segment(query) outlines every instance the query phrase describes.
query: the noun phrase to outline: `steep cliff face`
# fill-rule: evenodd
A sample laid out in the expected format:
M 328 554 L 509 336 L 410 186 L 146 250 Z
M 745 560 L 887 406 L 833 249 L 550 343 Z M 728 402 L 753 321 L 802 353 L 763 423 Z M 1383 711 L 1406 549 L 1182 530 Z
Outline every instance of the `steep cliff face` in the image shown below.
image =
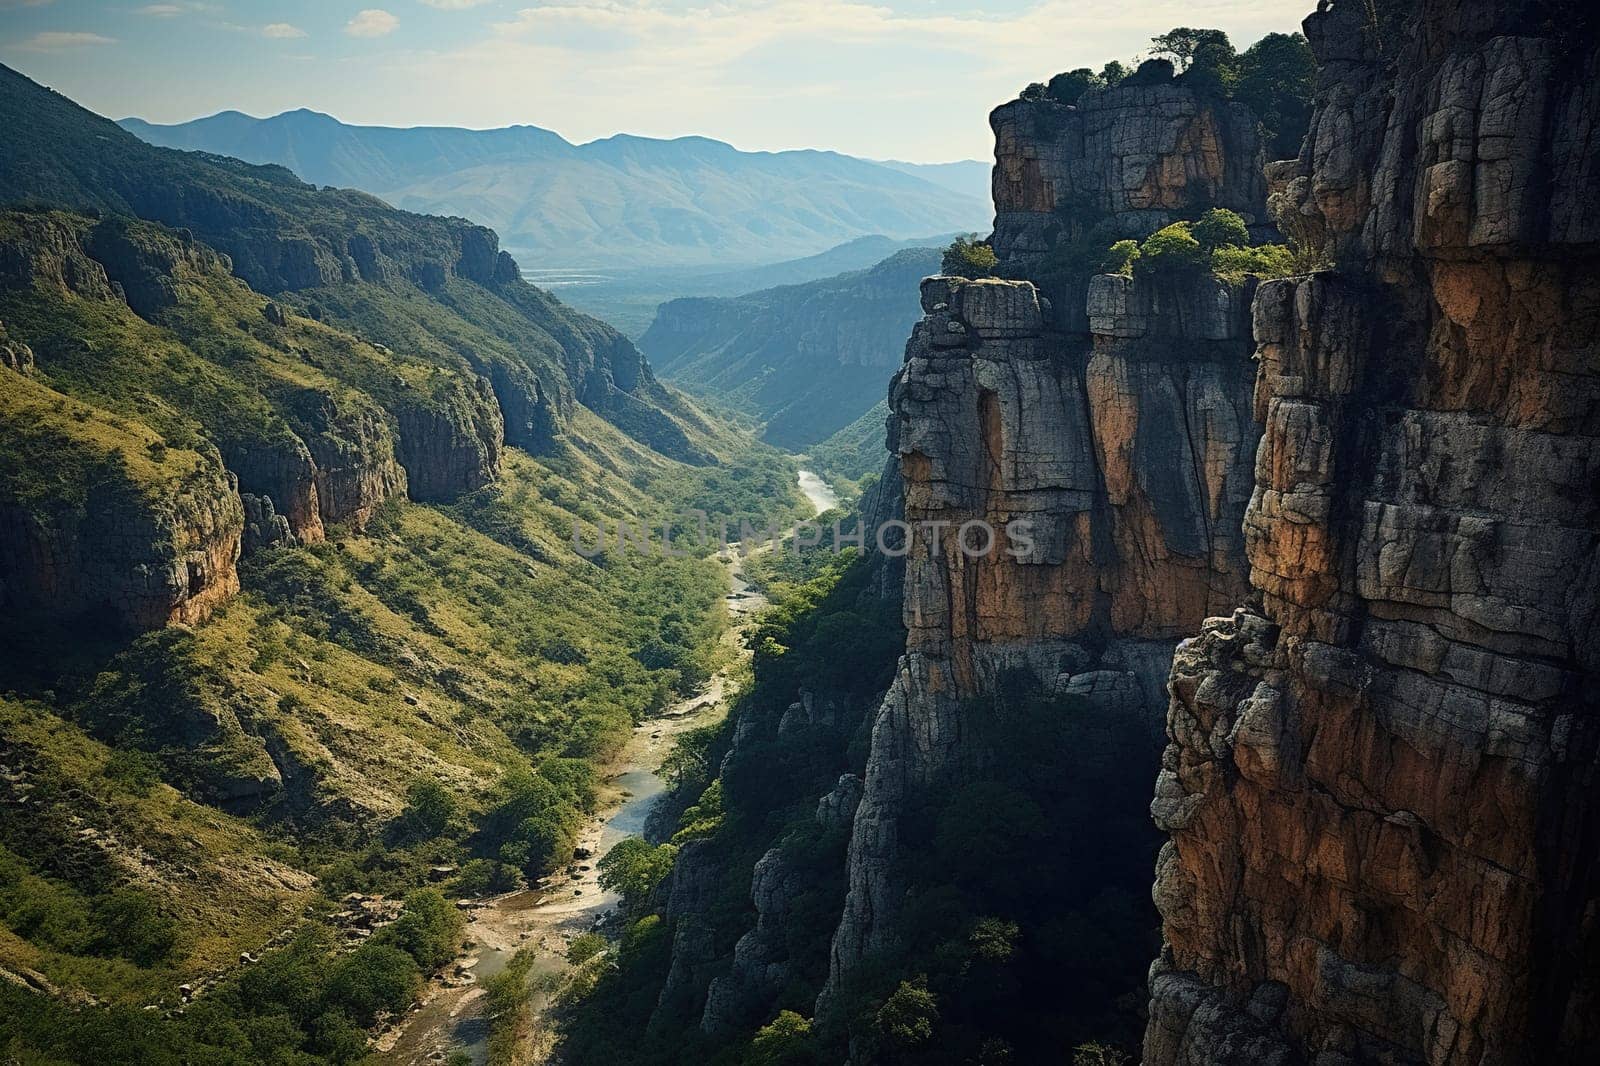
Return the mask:
M 1087 94 L 1072 108 L 1044 99 L 1020 99 L 997 108 L 989 119 L 996 138 L 992 191 L 996 210 L 993 245 L 1002 261 L 1017 261 L 1045 255 L 1074 224 L 1100 222 L 1113 239 L 1145 235 L 1173 221 L 1214 206 L 1236 210 L 1250 223 L 1265 223 L 1264 151 L 1254 115 L 1244 105 L 1211 99 L 1173 82 L 1170 76 L 1147 69 L 1114 90 Z
M 1487 1064 L 1591 1061 L 1600 1040 L 1600 738 L 1595 621 L 1600 595 L 1600 359 L 1600 184 L 1595 137 L 1600 62 L 1592 16 L 1574 5 L 1509 6 L 1426 0 L 1408 17 L 1374 27 L 1368 5 L 1333 0 L 1304 23 L 1320 65 L 1317 111 L 1299 161 L 1274 167 L 1274 202 L 1283 228 L 1328 251 L 1336 270 L 1264 285 L 1255 297 L 1256 414 L 1265 424 L 1244 531 L 1254 593 L 1229 617 L 1209 619 L 1174 661 L 1168 746 L 1152 811 L 1172 840 L 1161 849 L 1155 890 L 1167 941 L 1154 971 L 1146 1059 L 1151 1065 L 1252 1062 Z
M 153 450 L 155 435 L 83 407 L 69 412 L 67 398 L 7 367 L 0 370 L 0 430 L 4 431 L 6 463 L 0 465 L 0 604 L 9 612 L 45 619 L 71 619 L 90 614 L 100 621 L 135 629 L 201 621 L 239 588 L 236 567 L 245 517 L 235 484 L 215 451 Z
M 15 213 L 0 216 L 0 310 L 6 315 L 6 366 L 29 375 L 53 397 L 51 413 L 62 435 L 87 449 L 150 458 L 149 477 L 130 473 L 130 487 L 104 515 L 77 515 L 84 487 L 70 478 L 50 479 L 14 456 L 16 490 L 0 500 L 17 508 L 10 523 L 16 537 L 3 571 L 20 598 L 48 614 L 68 616 L 127 597 L 106 590 L 120 581 L 130 588 L 152 584 L 144 550 L 106 550 L 102 540 L 146 535 L 182 554 L 200 553 L 183 577 L 164 578 L 115 609 L 114 616 L 133 628 L 196 620 L 238 586 L 232 568 L 242 540 L 246 551 L 283 541 L 316 542 L 330 522 L 362 526 L 385 500 L 406 493 L 419 500 L 447 500 L 489 483 L 498 473 L 506 431 L 490 382 L 470 373 L 419 368 L 413 359 L 267 304 L 229 273 L 229 260 L 182 233 L 122 219 L 97 221 L 62 213 Z M 213 484 L 186 486 L 180 495 L 196 505 L 162 505 L 148 522 L 134 503 L 161 498 L 178 448 L 197 449 L 218 467 Z M 86 460 L 78 473 L 92 489 L 114 484 Z M 233 496 L 231 504 L 206 503 L 214 492 Z
M 1097 731 L 1094 747 L 1055 753 L 1062 776 L 1080 775 L 1092 764 L 1155 765 L 1163 684 L 1175 640 L 1244 593 L 1246 568 L 1240 527 L 1259 428 L 1252 411 L 1248 310 L 1252 284 L 1230 285 L 1199 271 L 1151 271 L 1134 278 L 1063 270 L 1056 261 L 1080 248 L 1147 234 L 1182 213 L 1227 205 L 1258 221 L 1265 211 L 1259 142 L 1249 113 L 1166 82 L 1090 94 L 1078 108 L 1025 99 L 996 109 L 996 249 L 1008 280 L 931 278 L 922 287 L 923 311 L 891 393 L 891 440 L 903 486 L 903 514 L 915 531 L 905 563 L 903 610 L 909 637 L 898 675 L 879 712 L 849 850 L 849 893 L 833 945 L 829 1000 L 869 955 L 895 947 L 907 888 L 907 830 L 938 795 L 971 779 L 1002 754 L 978 741 L 998 701 L 1030 688 L 1079 708 Z M 987 554 L 979 526 L 964 543 L 960 529 L 979 522 L 998 536 Z M 1028 526 L 1024 540 L 1005 534 L 1018 521 Z

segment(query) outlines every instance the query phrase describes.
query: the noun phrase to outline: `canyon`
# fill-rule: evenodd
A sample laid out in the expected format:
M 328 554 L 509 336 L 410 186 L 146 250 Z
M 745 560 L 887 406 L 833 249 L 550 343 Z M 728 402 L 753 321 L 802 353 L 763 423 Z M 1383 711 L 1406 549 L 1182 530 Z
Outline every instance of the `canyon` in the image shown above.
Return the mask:
M 929 980 L 941 957 L 918 942 L 962 874 L 926 868 L 951 797 L 997 779 L 1020 753 L 994 737 L 1020 698 L 1050 703 L 1080 731 L 1036 758 L 1056 780 L 1092 776 L 1107 764 L 1154 776 L 1150 881 L 1162 938 L 1138 1015 L 1148 1065 L 1582 1062 L 1596 1047 L 1600 851 L 1593 631 L 1600 579 L 1597 307 L 1596 33 L 1591 18 L 1558 3 L 1527 12 L 1449 0 L 1373 5 L 1327 0 L 1304 24 L 1318 66 L 1314 116 L 1298 158 L 1268 163 L 1251 115 L 1154 65 L 1071 106 L 1029 94 L 995 110 L 995 277 L 931 277 L 889 399 L 888 466 L 860 509 L 869 526 L 899 516 L 919 530 L 903 559 L 881 559 L 869 593 L 899 606 L 907 638 L 878 707 L 814 684 L 737 717 L 721 775 L 734 782 L 750 758 L 801 769 L 790 809 L 849 840 L 822 865 L 791 838 L 686 847 L 662 895 L 675 949 L 651 1027 L 686 1017 L 704 1034 L 725 1034 L 794 1008 L 858 1063 L 963 1053 L 956 979 Z M 1304 271 L 1267 279 L 1141 267 L 1101 274 L 1088 253 L 1221 206 L 1240 214 L 1255 241 L 1291 238 Z M 967 553 L 956 533 L 968 521 L 999 528 L 1023 518 L 1038 532 L 1025 553 Z M 878 1035 L 891 1009 L 921 1012 L 898 1053 Z M 774 754 L 772 737 L 831 736 L 805 758 Z M 744 912 L 730 920 L 725 883 L 750 873 Z M 797 940 L 831 929 L 825 969 Z M 1111 789 L 1075 816 L 1117 818 Z M 1086 904 L 1067 893 L 1044 905 L 1069 918 Z M 1000 837 L 966 842 L 999 855 Z
M 639 344 L 527 283 L 493 230 L 303 183 L 281 168 L 156 148 L 0 66 L 0 473 L 0 620 L 8 645 L 0 720 L 0 1043 L 69 1062 L 113 1039 L 182 1049 L 183 1061 L 261 1061 L 264 1047 L 342 1063 L 381 1045 L 410 1060 L 446 1055 L 462 1018 L 538 1020 L 566 1063 L 1119 1064 L 1136 1048 L 1146 1066 L 1579 1066 L 1600 1041 L 1600 22 L 1573 0 L 1321 0 L 1302 26 L 1316 69 L 1310 124 L 1295 159 L 1268 159 L 1275 134 L 1194 51 L 1116 74 L 1033 85 L 992 111 L 994 226 L 978 260 L 912 247 L 864 271 L 731 297 L 667 302 Z M 866 534 L 842 556 L 778 539 L 742 559 L 581 557 L 565 536 L 578 523 L 687 508 L 728 520 L 830 515 Z M 848 493 L 657 381 L 657 368 L 762 422 L 768 442 L 796 448 L 884 432 L 883 469 Z M 519 957 L 566 984 L 468 989 Z M 555 137 L 526 129 L 446 138 L 460 145 Z M 492 898 L 478 942 L 463 947 L 459 919 Z M 589 955 L 558 960 L 590 928 Z

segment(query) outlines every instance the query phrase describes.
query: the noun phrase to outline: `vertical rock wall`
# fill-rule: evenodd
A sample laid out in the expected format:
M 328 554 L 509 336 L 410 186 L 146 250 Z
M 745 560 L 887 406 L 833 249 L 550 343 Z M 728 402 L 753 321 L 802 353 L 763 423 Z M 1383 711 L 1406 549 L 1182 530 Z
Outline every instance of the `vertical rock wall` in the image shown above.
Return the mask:
M 1333 0 L 1304 23 L 1320 65 L 1317 111 L 1300 160 L 1273 168 L 1279 224 L 1330 255 L 1333 271 L 1263 285 L 1255 297 L 1256 414 L 1265 424 L 1244 531 L 1254 591 L 1230 617 L 1210 619 L 1177 653 L 1171 678 L 1170 739 L 1152 811 L 1172 840 L 1162 848 L 1155 889 L 1167 941 L 1153 972 L 1147 1064 L 1424 1062 L 1434 1066 L 1593 1062 L 1600 1040 L 1600 746 L 1595 627 L 1600 600 L 1600 188 L 1600 63 L 1592 17 L 1578 4 L 1506 5 L 1430 0 L 1390 28 L 1369 25 L 1370 5 Z
M 891 392 L 890 442 L 898 460 L 905 520 L 916 529 L 905 561 L 903 611 L 909 641 L 896 678 L 875 720 L 862 797 L 852 826 L 845 911 L 835 936 L 826 1011 L 838 986 L 869 954 L 893 946 L 905 890 L 901 829 L 932 793 L 979 768 L 972 717 L 1023 674 L 1049 694 L 1079 696 L 1124 725 L 1093 758 L 1156 759 L 1165 678 L 1176 639 L 1244 594 L 1246 569 L 1240 528 L 1258 431 L 1252 412 L 1248 285 L 1233 288 L 1202 273 L 1131 278 L 1104 276 L 1046 285 L 1043 296 L 1040 284 L 1058 247 L 1148 234 L 1181 213 L 1231 205 L 1257 221 L 1265 214 L 1260 145 L 1249 113 L 1165 81 L 1087 95 L 1078 108 L 1022 99 L 996 110 L 996 247 L 1005 279 L 930 278 L 922 284 L 923 310 Z M 957 532 L 977 520 L 1000 534 L 992 552 L 983 555 L 978 528 L 962 548 Z M 1029 525 L 1028 544 L 1004 533 L 1016 521 Z M 1064 769 L 1082 753 L 1061 753 Z

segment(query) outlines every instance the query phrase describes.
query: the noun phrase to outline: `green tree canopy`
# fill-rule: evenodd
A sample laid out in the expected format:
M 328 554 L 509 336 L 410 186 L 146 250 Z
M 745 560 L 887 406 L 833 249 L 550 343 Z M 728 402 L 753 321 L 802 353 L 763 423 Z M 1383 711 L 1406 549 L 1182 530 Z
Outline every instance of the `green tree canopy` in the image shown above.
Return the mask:
M 1084 93 L 1092 89 L 1100 89 L 1106 86 L 1105 78 L 1088 68 L 1079 68 L 1058 74 L 1050 80 L 1047 89 L 1048 96 L 1060 103 L 1068 105 L 1075 104 Z
M 1226 32 L 1217 29 L 1177 27 L 1168 32 L 1152 38 L 1150 52 L 1152 56 L 1169 58 L 1179 73 L 1187 71 L 1198 57 L 1209 57 L 1213 60 L 1222 55 L 1232 55 L 1234 50 Z
M 809 1020 L 791 1010 L 782 1010 L 773 1021 L 757 1032 L 743 1060 L 744 1066 L 810 1066 L 817 1061 L 810 1039 L 811 1024 Z
M 921 976 L 911 981 L 902 981 L 877 1012 L 875 1019 L 879 1031 L 892 1045 L 902 1048 L 910 1048 L 927 1042 L 933 1037 L 939 1014 L 936 997 L 928 990 L 926 978 Z
M 1192 268 L 1202 265 L 1205 260 L 1203 249 L 1192 233 L 1190 224 L 1186 222 L 1177 222 L 1157 231 L 1145 240 L 1140 249 L 1137 268 L 1144 270 L 1175 269 Z
M 625 906 L 631 913 L 641 910 L 657 887 L 671 871 L 678 849 L 670 844 L 653 846 L 641 838 L 630 837 L 615 845 L 599 862 L 599 884 L 604 889 L 617 891 L 622 897 Z
M 1234 98 L 1250 107 L 1261 121 L 1267 133 L 1269 150 L 1273 159 L 1296 156 L 1309 126 L 1315 78 L 1315 60 L 1303 34 L 1270 33 L 1255 43 L 1239 57 Z

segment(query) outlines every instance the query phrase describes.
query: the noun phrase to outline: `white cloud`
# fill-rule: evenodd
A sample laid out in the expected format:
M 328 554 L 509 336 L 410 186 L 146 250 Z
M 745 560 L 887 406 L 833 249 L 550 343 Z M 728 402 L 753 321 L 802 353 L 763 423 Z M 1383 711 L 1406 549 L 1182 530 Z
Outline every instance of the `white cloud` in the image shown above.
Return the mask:
M 261 29 L 262 35 L 269 38 L 282 39 L 302 38 L 307 36 L 306 32 L 298 27 L 288 23 L 279 22 L 265 25 Z
M 478 6 L 490 1 L 488 0 L 420 0 L 424 5 L 442 10 L 463 10 Z
M 47 31 L 38 33 L 18 44 L 17 48 L 28 51 L 47 52 L 61 51 L 80 47 L 105 45 L 116 43 L 115 39 L 94 33 L 82 32 Z
M 0 10 L 14 9 L 28 7 L 43 6 L 54 1 L 52 0 L 0 0 Z
M 944 10 L 904 0 L 550 0 L 541 6 L 527 6 L 491 23 L 488 37 L 457 47 L 411 57 L 392 73 L 392 92 L 411 82 L 429 86 L 427 100 L 416 100 L 407 121 L 452 121 L 470 113 L 473 125 L 533 120 L 580 141 L 622 130 L 658 136 L 704 132 L 752 148 L 824 144 L 875 157 L 896 153 L 916 159 L 986 156 L 993 142 L 985 119 L 990 108 L 1013 97 L 1026 85 L 1067 69 L 1135 59 L 1154 35 L 1181 24 L 1224 28 L 1241 48 L 1267 31 L 1293 31 L 1313 0 L 1135 0 L 1108 6 L 1095 0 L 1042 0 L 1000 11 Z M 537 115 L 529 115 L 527 101 L 538 101 Z
M 196 0 L 183 0 L 183 2 L 153 3 L 135 9 L 135 13 L 149 17 L 170 18 L 186 13 L 197 13 L 215 10 L 214 5 Z
M 364 9 L 348 22 L 344 32 L 350 36 L 361 37 L 381 37 L 393 32 L 398 24 L 398 18 L 388 11 L 381 9 Z

